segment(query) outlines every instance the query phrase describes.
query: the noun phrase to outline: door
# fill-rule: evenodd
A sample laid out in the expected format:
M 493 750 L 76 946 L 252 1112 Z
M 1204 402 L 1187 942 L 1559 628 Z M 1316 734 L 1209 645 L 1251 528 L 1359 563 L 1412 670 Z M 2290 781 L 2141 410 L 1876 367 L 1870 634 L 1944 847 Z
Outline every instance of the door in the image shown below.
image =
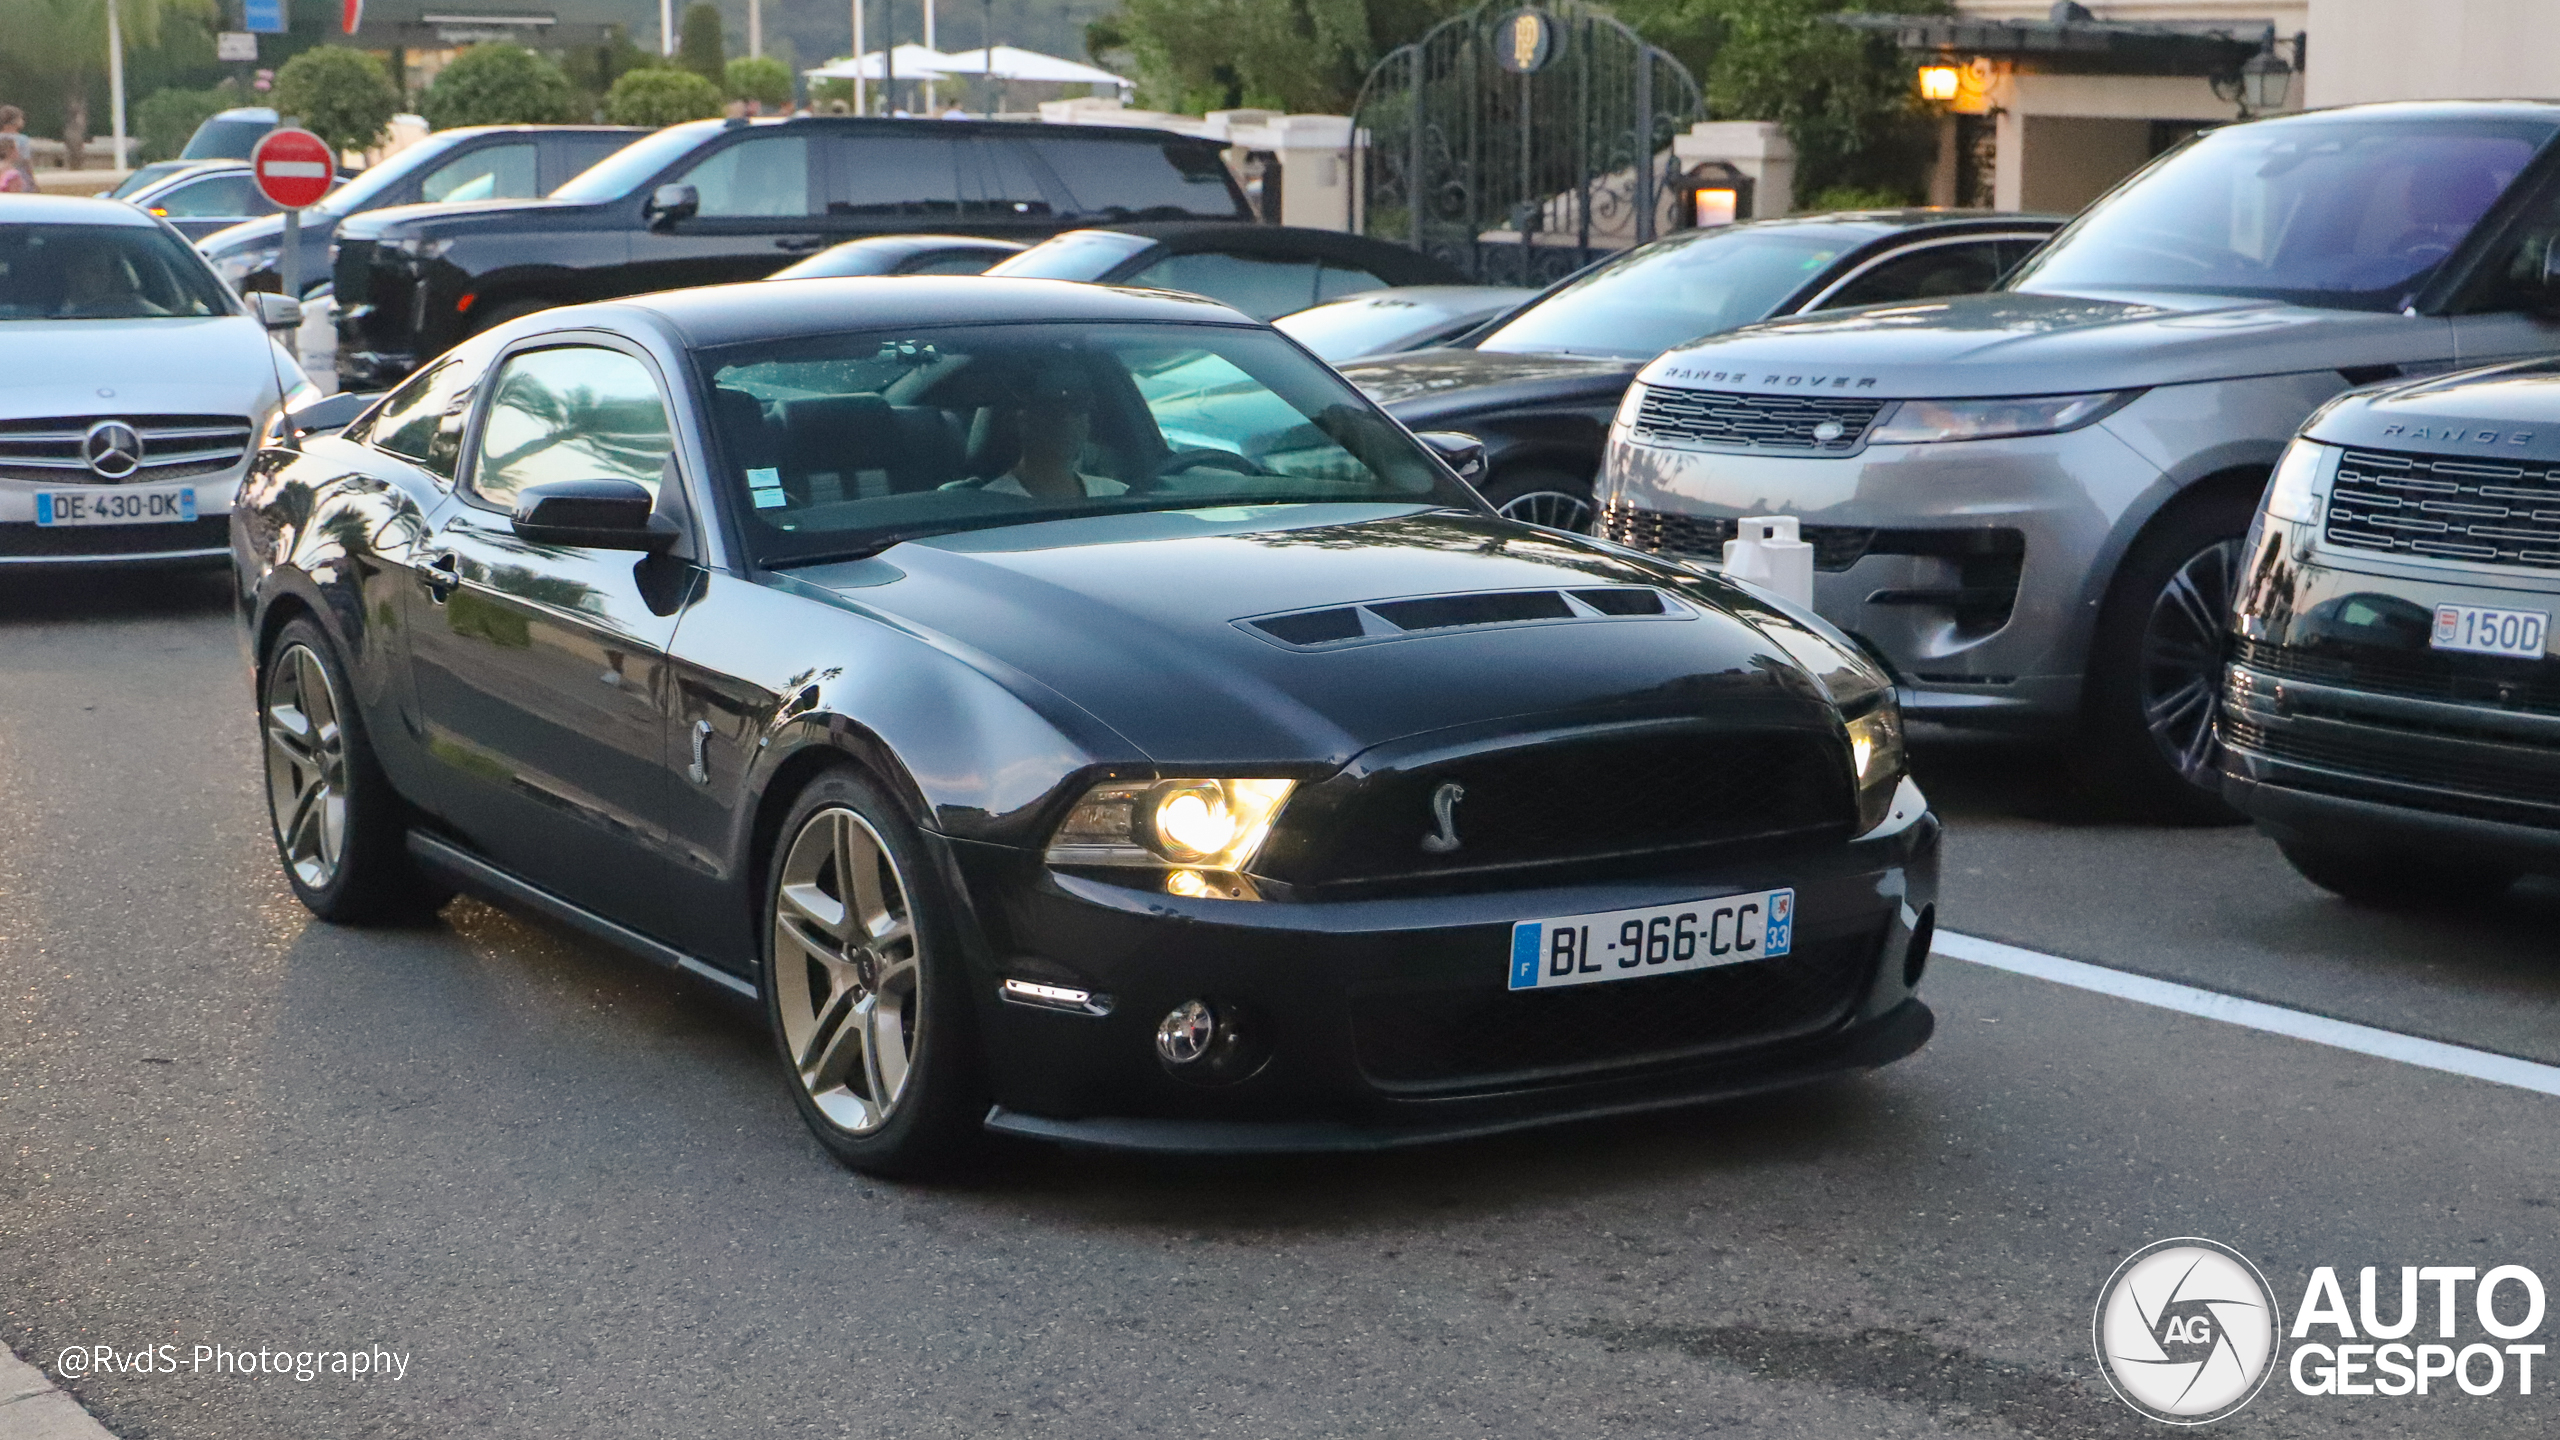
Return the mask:
M 411 659 L 437 808 L 472 847 L 536 885 L 651 934 L 665 932 L 668 855 L 656 814 L 663 803 L 667 649 L 685 593 L 700 573 L 682 557 L 531 543 L 514 535 L 508 513 L 525 487 L 555 481 L 619 477 L 658 492 L 674 444 L 664 389 L 652 365 L 636 353 L 598 343 L 563 343 L 516 351 L 500 362 L 489 384 L 462 483 L 438 517 L 427 563 L 428 613 L 411 631 Z
M 817 146 L 808 132 L 785 134 L 766 129 L 714 150 L 668 183 L 691 185 L 700 199 L 698 214 L 660 229 L 644 229 L 632 236 L 628 278 L 617 294 L 759 279 L 828 243 L 821 178 L 815 171 Z

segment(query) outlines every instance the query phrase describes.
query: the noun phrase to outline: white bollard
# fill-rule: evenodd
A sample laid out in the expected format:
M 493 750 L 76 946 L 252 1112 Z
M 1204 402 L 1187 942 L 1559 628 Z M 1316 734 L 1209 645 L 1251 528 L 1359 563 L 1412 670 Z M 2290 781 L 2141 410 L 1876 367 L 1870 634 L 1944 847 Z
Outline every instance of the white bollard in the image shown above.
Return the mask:
M 1813 606 L 1813 547 L 1799 538 L 1799 520 L 1790 516 L 1745 517 L 1738 522 L 1738 538 L 1724 543 L 1724 572 L 1727 576 L 1757 584 L 1809 609 Z

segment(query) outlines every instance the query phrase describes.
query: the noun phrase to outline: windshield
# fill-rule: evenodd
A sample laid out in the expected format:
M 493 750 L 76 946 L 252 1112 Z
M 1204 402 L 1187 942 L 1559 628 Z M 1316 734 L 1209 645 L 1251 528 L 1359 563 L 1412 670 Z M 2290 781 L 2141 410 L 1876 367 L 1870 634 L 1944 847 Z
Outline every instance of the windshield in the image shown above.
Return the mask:
M 1479 349 L 1498 352 L 1556 352 L 1648 359 L 1687 341 L 1763 319 L 1854 243 L 1841 235 L 1790 228 L 1729 227 L 1689 232 L 1664 239 L 1602 264 L 1509 321 L 1478 344 Z
M 2424 275 L 2446 256 L 2551 135 L 2551 126 L 2513 121 L 2394 123 L 2323 120 L 2241 126 L 2211 133 L 2145 172 L 2075 222 L 2007 283 L 2009 289 L 2038 292 L 2154 290 L 2272 299 L 2336 308 L 2400 309 Z
M 370 208 L 378 196 L 437 157 L 454 148 L 460 137 L 450 133 L 429 136 L 360 173 L 312 207 L 314 211 L 342 217 Z
M 1469 503 L 1462 486 L 1329 369 L 1265 330 L 1195 325 L 1041 324 L 862 332 L 726 347 L 703 357 L 732 487 L 759 563 L 781 565 L 872 553 L 902 538 L 1096 513 L 1312 502 Z
M 1331 363 L 1401 349 L 1470 321 L 1477 322 L 1529 295 L 1529 291 L 1467 291 L 1454 296 L 1417 296 L 1391 290 L 1315 307 L 1276 319 L 1273 325 Z
M 1146 237 L 1111 231 L 1076 231 L 1051 238 L 991 268 L 987 273 L 1000 276 L 1087 281 L 1096 281 L 1133 256 L 1154 247 L 1157 242 Z
M 269 109 L 219 113 L 203 122 L 183 149 L 179 158 L 189 160 L 214 159 L 248 160 L 258 140 L 278 125 L 275 113 Z
M 582 203 L 594 203 L 622 198 L 683 156 L 695 149 L 705 138 L 721 129 L 721 122 L 707 121 L 673 126 L 644 137 L 610 155 L 558 187 L 551 198 Z
M 186 244 L 153 225 L 112 225 L 0 224 L 0 321 L 220 316 L 232 313 L 220 283 Z

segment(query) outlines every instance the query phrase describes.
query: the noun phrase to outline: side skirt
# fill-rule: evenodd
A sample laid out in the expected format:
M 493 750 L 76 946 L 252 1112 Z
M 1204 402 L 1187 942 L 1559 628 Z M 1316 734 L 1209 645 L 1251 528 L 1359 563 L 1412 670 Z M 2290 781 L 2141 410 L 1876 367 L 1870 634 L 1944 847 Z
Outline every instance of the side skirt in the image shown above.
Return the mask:
M 432 834 L 412 829 L 407 836 L 407 850 L 417 862 L 480 897 L 526 907 L 650 962 L 705 979 L 744 999 L 760 999 L 759 986 L 530 884 Z

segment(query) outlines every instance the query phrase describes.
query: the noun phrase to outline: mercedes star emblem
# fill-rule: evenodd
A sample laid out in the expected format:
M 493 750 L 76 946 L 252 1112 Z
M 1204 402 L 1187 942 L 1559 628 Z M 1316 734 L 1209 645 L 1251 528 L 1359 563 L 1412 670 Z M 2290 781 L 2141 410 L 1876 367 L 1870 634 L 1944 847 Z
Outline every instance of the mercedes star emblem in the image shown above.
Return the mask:
M 127 423 L 108 419 L 90 427 L 82 442 L 82 458 L 94 473 L 107 480 L 122 480 L 132 475 L 139 469 L 143 459 L 143 442 L 137 431 Z

